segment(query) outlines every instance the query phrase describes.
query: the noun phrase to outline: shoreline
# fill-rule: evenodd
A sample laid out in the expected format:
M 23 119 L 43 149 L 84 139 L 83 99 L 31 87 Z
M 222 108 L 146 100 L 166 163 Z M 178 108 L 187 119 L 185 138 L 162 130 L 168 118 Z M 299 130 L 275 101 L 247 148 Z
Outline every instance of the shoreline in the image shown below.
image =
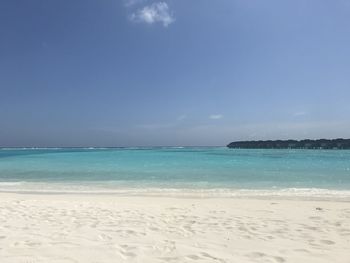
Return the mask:
M 296 200 L 335 201 L 350 202 L 350 190 L 341 190 L 318 188 L 286 188 L 264 189 L 247 189 L 225 188 L 173 188 L 151 187 L 115 187 L 110 188 L 96 187 L 83 187 L 79 188 L 75 186 L 61 184 L 57 185 L 48 183 L 49 184 L 32 184 L 30 187 L 19 189 L 17 183 L 4 188 L 4 184 L 0 188 L 0 195 L 5 194 L 32 195 L 65 195 L 110 196 L 121 197 L 125 196 L 136 197 L 163 197 L 186 198 L 204 198 L 251 199 L 268 199 Z

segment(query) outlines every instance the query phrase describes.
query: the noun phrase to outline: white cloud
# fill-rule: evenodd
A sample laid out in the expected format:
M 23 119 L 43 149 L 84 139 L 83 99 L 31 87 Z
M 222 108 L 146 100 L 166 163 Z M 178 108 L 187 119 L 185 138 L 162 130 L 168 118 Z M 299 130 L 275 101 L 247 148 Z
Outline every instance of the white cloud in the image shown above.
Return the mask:
M 222 119 L 223 117 L 223 115 L 219 114 L 213 114 L 208 117 L 211 119 Z
M 174 17 L 173 16 L 170 12 L 168 5 L 164 2 L 160 2 L 156 3 L 153 3 L 138 10 L 130 16 L 131 20 L 137 22 L 143 22 L 148 24 L 161 23 L 162 23 L 164 27 L 166 27 L 175 21 Z

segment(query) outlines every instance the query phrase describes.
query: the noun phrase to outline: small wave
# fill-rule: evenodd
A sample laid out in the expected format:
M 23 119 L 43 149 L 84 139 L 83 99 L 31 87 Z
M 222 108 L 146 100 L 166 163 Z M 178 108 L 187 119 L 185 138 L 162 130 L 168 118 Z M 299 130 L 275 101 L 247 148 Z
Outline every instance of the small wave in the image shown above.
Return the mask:
M 121 184 L 117 185 L 112 182 L 107 183 L 105 182 L 101 183 L 95 182 L 77 184 L 75 183 L 49 183 L 39 182 L 35 183 L 31 182 L 0 182 L 0 192 L 15 193 L 50 194 L 103 194 L 126 195 L 136 196 L 140 195 L 155 196 L 191 197 L 210 198 L 216 198 L 220 197 L 227 198 L 267 198 L 306 199 L 312 200 L 317 199 L 343 200 L 350 201 L 350 190 L 339 190 L 316 188 L 294 188 L 272 189 L 243 189 L 221 188 L 178 188 L 156 187 L 151 186 L 137 187 L 129 186 Z
M 5 187 L 8 186 L 19 186 L 23 184 L 23 182 L 0 182 L 0 187 L 5 186 Z

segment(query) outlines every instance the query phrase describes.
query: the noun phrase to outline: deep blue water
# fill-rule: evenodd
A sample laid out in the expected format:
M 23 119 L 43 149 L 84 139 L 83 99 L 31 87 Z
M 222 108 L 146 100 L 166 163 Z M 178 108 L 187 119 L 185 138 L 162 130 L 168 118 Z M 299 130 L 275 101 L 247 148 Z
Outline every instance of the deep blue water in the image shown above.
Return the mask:
M 130 148 L 108 149 L 0 149 L 0 184 L 4 187 L 18 187 L 19 183 L 56 183 L 74 185 L 94 185 L 114 187 L 203 188 L 264 189 L 283 188 L 320 188 L 350 190 L 350 151 L 344 150 L 260 150 L 230 149 L 222 147 L 203 147 L 169 148 Z

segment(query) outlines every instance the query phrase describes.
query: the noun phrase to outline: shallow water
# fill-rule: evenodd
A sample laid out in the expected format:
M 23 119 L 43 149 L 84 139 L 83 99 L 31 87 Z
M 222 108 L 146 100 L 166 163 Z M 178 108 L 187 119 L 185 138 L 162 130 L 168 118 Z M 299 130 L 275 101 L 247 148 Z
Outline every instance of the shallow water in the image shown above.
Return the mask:
M 100 189 L 131 188 L 148 189 L 152 188 L 167 189 L 258 189 L 262 190 L 273 189 L 315 189 L 350 190 L 350 151 L 344 150 L 294 150 L 260 149 L 256 150 L 248 149 L 229 149 L 225 147 L 161 147 L 155 148 L 80 148 L 70 149 L 66 148 L 44 149 L 0 149 L 0 190 L 19 190 L 23 188 L 52 189 L 64 188 L 69 189 Z

